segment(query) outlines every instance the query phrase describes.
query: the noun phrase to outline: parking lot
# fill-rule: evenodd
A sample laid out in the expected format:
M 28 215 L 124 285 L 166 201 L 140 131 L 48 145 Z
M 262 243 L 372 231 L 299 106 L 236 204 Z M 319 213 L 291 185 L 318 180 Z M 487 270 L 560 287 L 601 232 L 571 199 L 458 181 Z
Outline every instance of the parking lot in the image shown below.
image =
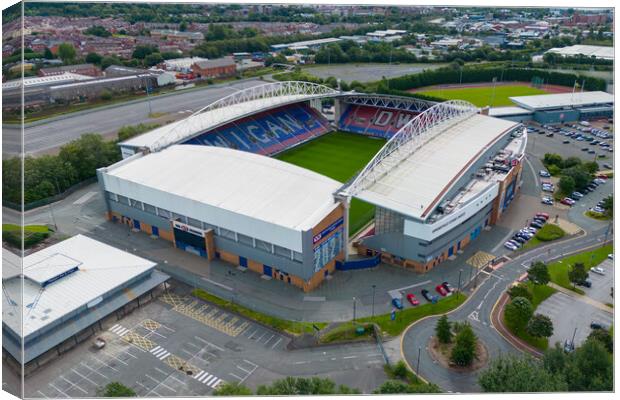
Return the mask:
M 601 267 L 605 271 L 603 275 L 591 272 L 590 270 L 588 279 L 592 282 L 592 288 L 580 287 L 585 293 L 589 297 L 603 304 L 613 303 L 613 299 L 611 296 L 611 289 L 614 284 L 614 264 L 613 260 L 607 259 L 597 266 Z
M 549 339 L 550 346 L 557 342 L 563 344 L 565 340 L 571 340 L 575 333 L 574 345 L 578 346 L 584 341 L 591 332 L 590 323 L 596 321 L 606 326 L 611 326 L 613 322 L 613 315 L 606 311 L 600 309 L 575 297 L 559 292 L 554 294 L 540 304 L 536 310 L 536 312 L 547 316 L 552 319 L 554 327 L 554 333 Z
M 162 294 L 158 299 L 138 309 L 123 319 L 109 323 L 99 335 L 106 341 L 105 347 L 97 351 L 91 341 L 84 342 L 61 357 L 52 361 L 26 379 L 26 397 L 47 398 L 96 396 L 106 384 L 116 381 L 130 387 L 141 397 L 203 396 L 212 394 L 215 389 L 224 382 L 242 383 L 252 388 L 289 375 L 324 374 L 336 374 L 337 383 L 371 391 L 385 379 L 382 356 L 375 344 L 371 343 L 293 350 L 286 350 L 291 338 L 257 323 L 235 315 L 188 295 L 188 288 L 178 284 L 183 289 Z M 364 371 L 370 378 L 367 383 L 358 381 L 356 372 Z

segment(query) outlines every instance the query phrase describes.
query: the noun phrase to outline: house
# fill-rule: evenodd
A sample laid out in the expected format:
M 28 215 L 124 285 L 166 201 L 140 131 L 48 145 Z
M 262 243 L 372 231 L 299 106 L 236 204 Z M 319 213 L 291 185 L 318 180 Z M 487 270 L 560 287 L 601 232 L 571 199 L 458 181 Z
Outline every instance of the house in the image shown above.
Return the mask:
M 233 76 L 236 72 L 236 64 L 233 57 L 224 57 L 222 58 L 196 62 L 191 66 L 192 72 L 198 76 L 204 78 L 215 78 Z
M 66 72 L 89 76 L 97 77 L 102 75 L 101 69 L 93 64 L 83 64 L 62 66 L 58 67 L 45 68 L 41 68 L 38 72 L 38 76 L 47 76 L 60 75 Z

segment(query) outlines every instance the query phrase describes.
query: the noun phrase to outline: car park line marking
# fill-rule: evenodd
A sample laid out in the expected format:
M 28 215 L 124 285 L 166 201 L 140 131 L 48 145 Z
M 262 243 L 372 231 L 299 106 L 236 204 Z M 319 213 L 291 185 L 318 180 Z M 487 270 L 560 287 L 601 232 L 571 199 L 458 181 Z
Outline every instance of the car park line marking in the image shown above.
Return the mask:
M 93 381 L 87 377 L 79 373 L 79 372 L 72 368 L 71 370 L 77 375 L 83 379 L 93 384 L 93 385 L 98 386 L 98 384 L 97 384 Z
M 137 384 L 144 388 L 147 392 L 147 394 L 149 390 L 148 387 L 147 387 L 143 384 L 138 381 L 136 381 Z
M 277 342 L 275 342 L 275 343 L 272 347 L 271 345 L 271 349 L 274 349 L 283 339 L 281 336 Z
M 182 381 L 176 378 L 172 375 L 169 375 L 168 378 L 169 378 L 176 381 L 177 383 L 181 385 L 185 385 L 185 382 Z
M 307 361 L 298 361 L 293 364 L 299 365 L 304 364 L 309 362 Z
M 272 334 L 269 338 L 269 340 L 268 338 L 264 344 L 267 345 L 267 344 L 275 335 L 276 334 Z
M 134 355 L 132 354 L 131 353 L 129 350 L 131 348 L 127 348 L 123 353 L 135 359 L 139 358 Z M 142 350 L 141 348 L 140 350 Z
M 62 379 L 71 385 L 71 387 L 67 390 L 69 390 L 74 387 L 79 390 L 86 394 L 88 394 L 88 392 L 80 387 L 75 383 L 74 383 L 67 379 L 63 376 L 60 376 L 61 380 Z
M 235 366 L 246 373 L 251 373 L 251 372 L 243 368 L 238 365 Z
M 212 388 L 215 389 L 216 389 L 218 385 L 222 383 L 222 380 L 221 379 L 217 379 L 217 380 L 214 384 L 213 382 Z
M 36 391 L 44 397 L 44 398 L 49 399 L 49 397 L 44 394 L 44 393 L 39 390 Z
M 113 358 L 125 365 L 127 366 L 128 364 L 124 361 L 115 356 L 115 355 L 107 353 L 102 353 L 111 358 Z
M 71 398 L 71 396 L 70 396 L 61 390 L 56 387 L 56 386 L 51 383 L 49 383 L 49 387 L 50 386 L 66 397 L 69 398 Z
M 261 342 L 260 341 L 267 332 L 266 330 L 257 340 L 257 342 Z
M 225 351 L 224 349 L 205 340 L 198 336 L 194 336 L 194 338 L 206 344 L 207 345 L 223 352 L 224 351 Z
M 193 355 L 195 354 L 191 352 L 186 350 L 187 349 L 181 349 L 181 351 L 187 354 L 191 357 L 195 356 Z
M 344 356 L 343 359 L 352 359 L 357 358 L 357 356 Z
M 97 357 L 93 355 L 93 358 L 98 361 L 98 362 L 111 369 L 117 372 L 121 372 L 119 370 L 98 359 Z
M 195 348 L 200 349 L 200 347 L 195 344 L 191 342 L 187 342 L 186 344 L 190 346 Z
M 232 376 L 241 382 L 242 380 L 243 382 L 243 378 L 240 377 L 232 373 L 230 373 L 228 374 Z
M 92 191 L 85 194 L 75 201 L 74 200 L 73 205 L 80 205 L 86 203 L 91 198 L 98 193 L 96 191 Z
M 99 372 L 99 371 L 92 368 L 86 364 L 82 362 L 79 363 L 82 365 L 93 372 L 101 376 L 106 379 L 110 379 L 107 376 Z
M 76 229 L 86 233 L 88 233 L 91 231 L 87 229 L 79 226 L 75 226 Z
M 256 331 L 258 331 L 259 328 L 256 328 L 248 337 L 248 339 L 252 339 L 252 337 Z

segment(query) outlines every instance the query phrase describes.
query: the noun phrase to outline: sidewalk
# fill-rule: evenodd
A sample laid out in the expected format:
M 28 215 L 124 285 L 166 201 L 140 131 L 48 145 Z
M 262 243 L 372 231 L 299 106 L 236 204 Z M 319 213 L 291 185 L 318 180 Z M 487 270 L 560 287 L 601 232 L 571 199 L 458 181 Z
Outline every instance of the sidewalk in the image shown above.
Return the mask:
M 578 299 L 578 300 L 593 306 L 599 309 L 613 314 L 613 308 L 610 307 L 587 296 L 579 294 L 575 292 L 560 286 L 552 282 L 549 282 L 548 285 L 561 292 L 571 297 Z

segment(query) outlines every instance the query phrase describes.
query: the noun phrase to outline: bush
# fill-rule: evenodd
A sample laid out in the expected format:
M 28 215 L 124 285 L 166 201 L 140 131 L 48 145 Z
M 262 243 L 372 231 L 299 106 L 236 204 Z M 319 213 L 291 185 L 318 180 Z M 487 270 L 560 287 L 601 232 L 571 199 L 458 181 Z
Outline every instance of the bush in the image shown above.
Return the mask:
M 103 390 L 102 397 L 136 397 L 134 390 L 118 382 L 111 382 L 105 386 Z
M 105 89 L 101 92 L 100 96 L 101 100 L 108 101 L 112 99 L 112 94 L 109 90 Z
M 549 223 L 546 223 L 536 234 L 536 238 L 541 241 L 551 241 L 556 240 L 565 236 L 565 231 L 557 225 Z
M 535 314 L 529 321 L 526 328 L 527 332 L 531 335 L 535 337 L 548 337 L 552 336 L 553 332 L 553 323 L 549 317 L 541 314 Z
M 522 297 L 528 299 L 531 303 L 533 296 L 526 284 L 520 283 L 520 284 L 513 286 L 512 287 L 508 289 L 507 293 L 511 299 L 514 299 L 518 297 Z
M 451 342 L 452 336 L 451 328 L 448 318 L 445 314 L 439 318 L 435 329 L 437 337 L 440 343 L 446 344 Z
M 470 325 L 466 323 L 455 337 L 455 343 L 450 358 L 453 363 L 460 366 L 467 366 L 472 363 L 476 355 L 476 350 L 477 338 Z
M 517 297 L 510 302 L 505 308 L 504 312 L 505 318 L 507 323 L 516 328 L 520 328 L 525 326 L 531 317 L 533 313 L 533 307 L 531 303 L 528 299 L 521 297 Z

